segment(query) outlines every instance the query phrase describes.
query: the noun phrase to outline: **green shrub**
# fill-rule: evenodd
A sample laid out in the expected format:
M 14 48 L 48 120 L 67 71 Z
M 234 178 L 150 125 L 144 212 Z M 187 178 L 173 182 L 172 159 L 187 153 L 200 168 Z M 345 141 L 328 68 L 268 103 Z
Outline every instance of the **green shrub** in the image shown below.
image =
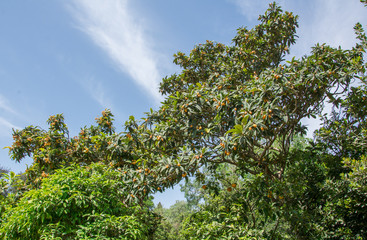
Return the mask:
M 121 172 L 108 167 L 102 164 L 93 164 L 85 167 L 74 166 L 57 170 L 55 174 L 43 178 L 40 188 L 26 192 L 17 204 L 13 207 L 9 206 L 4 213 L 3 223 L 0 228 L 1 239 L 147 239 L 152 232 L 154 220 L 149 211 L 138 206 L 125 206 L 126 193 L 120 190 L 124 184 Z

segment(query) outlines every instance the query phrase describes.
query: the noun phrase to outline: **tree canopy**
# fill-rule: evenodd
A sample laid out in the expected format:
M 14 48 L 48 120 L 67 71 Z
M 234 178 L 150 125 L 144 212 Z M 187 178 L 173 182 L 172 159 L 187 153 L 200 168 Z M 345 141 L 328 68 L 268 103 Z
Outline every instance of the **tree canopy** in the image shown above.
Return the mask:
M 170 237 L 157 230 L 156 239 L 169 239 L 175 236 L 184 239 L 321 239 L 364 239 L 367 233 L 365 208 L 367 200 L 366 177 L 366 108 L 367 104 L 366 65 L 363 56 L 367 47 L 367 39 L 361 24 L 356 24 L 355 30 L 358 43 L 351 49 L 334 48 L 325 44 L 316 44 L 309 54 L 298 59 L 289 56 L 291 45 L 295 43 L 298 17 L 274 4 L 259 18 L 259 24 L 251 29 L 239 28 L 231 46 L 210 41 L 196 46 L 187 54 L 179 52 L 174 57 L 174 63 L 181 67 L 181 72 L 162 79 L 160 90 L 165 97 L 160 108 L 146 113 L 143 119 L 137 120 L 132 115 L 125 124 L 126 132 L 116 133 L 113 124 L 113 114 L 108 110 L 103 111 L 102 116 L 96 119 L 96 125 L 82 128 L 78 136 L 71 139 L 62 114 L 49 117 L 49 130 L 31 126 L 13 132 L 14 143 L 9 148 L 11 158 L 19 162 L 26 156 L 32 157 L 34 161 L 24 174 L 26 178 L 12 194 L 2 201 L 6 207 L 1 210 L 0 234 L 4 239 L 60 237 L 91 239 L 97 236 L 111 237 L 128 236 L 132 239 L 154 239 L 154 227 L 161 218 L 152 213 L 150 198 L 157 191 L 161 192 L 185 179 L 188 184 L 184 187 L 190 200 L 189 205 L 181 206 L 183 214 Z M 314 140 L 304 138 L 307 128 L 301 121 L 306 118 L 315 118 L 323 112 L 325 101 L 333 106 L 331 115 L 322 115 L 323 125 L 316 133 Z M 68 225 L 62 212 L 72 210 L 73 224 Z M 10 183 L 0 179 L 3 187 Z M 168 216 L 168 222 L 178 218 Z

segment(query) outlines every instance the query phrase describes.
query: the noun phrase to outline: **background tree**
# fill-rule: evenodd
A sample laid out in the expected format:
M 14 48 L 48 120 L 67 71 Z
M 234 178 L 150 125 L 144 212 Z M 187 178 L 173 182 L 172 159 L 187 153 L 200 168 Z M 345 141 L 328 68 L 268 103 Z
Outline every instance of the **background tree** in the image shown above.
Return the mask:
M 184 220 L 189 216 L 191 212 L 189 204 L 185 201 L 176 201 L 176 203 L 167 209 L 163 208 L 160 203 L 156 206 L 155 212 L 162 216 L 163 219 L 154 235 L 154 239 L 161 240 L 183 240 L 185 239 L 180 233 Z

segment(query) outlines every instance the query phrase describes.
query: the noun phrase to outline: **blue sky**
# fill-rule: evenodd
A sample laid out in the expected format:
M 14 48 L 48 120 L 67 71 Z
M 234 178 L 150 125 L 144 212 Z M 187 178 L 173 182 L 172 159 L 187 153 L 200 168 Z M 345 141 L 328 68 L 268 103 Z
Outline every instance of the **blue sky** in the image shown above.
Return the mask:
M 9 159 L 7 150 L 1 148 L 11 145 L 12 140 L 11 133 L 13 128 L 20 129 L 29 125 L 36 125 L 46 128 L 46 120 L 51 115 L 63 113 L 72 136 L 77 134 L 82 126 L 91 125 L 104 108 L 110 108 L 115 115 L 117 130 L 122 131 L 122 125 L 130 115 L 140 117 L 151 108 L 157 109 L 162 99 L 157 90 L 159 82 L 163 77 L 180 71 L 172 62 L 172 55 L 178 51 L 188 52 L 193 46 L 208 40 L 230 44 L 237 28 L 243 26 L 251 27 L 257 24 L 257 16 L 265 11 L 271 1 L 263 0 L 199 0 L 174 1 L 170 0 L 44 0 L 0 1 L 0 166 L 10 169 L 15 172 L 24 171 L 27 164 L 31 164 L 30 158 L 21 163 L 15 163 Z M 346 48 L 352 47 L 355 42 L 353 31 L 354 24 L 359 21 L 366 27 L 367 21 L 367 9 L 357 0 L 281 0 L 277 2 L 287 11 L 292 11 L 300 16 L 299 38 L 296 45 L 291 49 L 291 54 L 299 57 L 308 53 L 313 45 L 318 42 Z M 157 194 L 155 202 L 161 201 L 166 208 L 184 196 L 177 188 L 162 194 Z M 317 125 L 317 121 L 304 120 L 313 130 Z

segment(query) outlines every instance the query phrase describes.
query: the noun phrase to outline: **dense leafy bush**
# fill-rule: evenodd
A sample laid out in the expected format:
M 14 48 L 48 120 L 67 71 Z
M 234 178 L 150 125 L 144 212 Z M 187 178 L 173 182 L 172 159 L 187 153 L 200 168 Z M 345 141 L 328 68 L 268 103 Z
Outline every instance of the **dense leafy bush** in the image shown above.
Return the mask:
M 127 193 L 120 190 L 125 183 L 121 180 L 123 173 L 102 164 L 97 163 L 82 167 L 73 166 L 57 170 L 54 174 L 43 178 L 39 189 L 34 189 L 26 192 L 14 206 L 8 206 L 4 215 L 3 223 L 0 229 L 1 236 L 6 239 L 147 239 L 152 234 L 155 221 L 154 215 L 147 212 L 147 210 L 138 206 L 131 206 L 127 207 L 126 202 Z

